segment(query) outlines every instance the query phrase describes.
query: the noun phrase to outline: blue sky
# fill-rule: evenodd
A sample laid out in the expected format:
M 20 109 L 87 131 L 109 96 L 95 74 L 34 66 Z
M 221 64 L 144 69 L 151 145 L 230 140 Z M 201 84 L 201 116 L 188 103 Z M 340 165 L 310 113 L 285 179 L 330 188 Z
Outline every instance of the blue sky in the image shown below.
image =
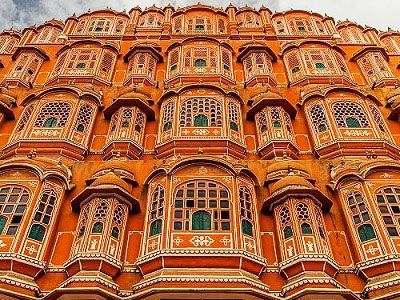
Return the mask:
M 203 0 L 203 3 L 220 7 L 225 7 L 231 2 L 237 6 L 241 6 L 248 5 L 257 8 L 263 4 L 268 7 L 273 11 L 279 11 L 294 8 L 307 9 L 334 17 L 336 21 L 348 18 L 362 25 L 367 25 L 375 27 L 384 31 L 389 27 L 400 30 L 400 18 L 398 17 L 400 10 L 400 0 L 290 0 L 249 0 L 245 1 L 241 0 Z M 158 6 L 162 7 L 170 3 L 176 7 L 190 5 L 198 2 L 198 0 L 163 0 L 155 2 L 151 0 L 39 0 L 0 0 L 0 31 L 9 27 L 22 28 L 35 24 L 40 24 L 46 20 L 56 18 L 64 20 L 74 12 L 79 15 L 89 9 L 93 10 L 109 6 L 114 9 L 122 11 L 124 9 L 128 10 L 132 7 L 139 5 L 143 8 L 150 6 L 154 3 Z

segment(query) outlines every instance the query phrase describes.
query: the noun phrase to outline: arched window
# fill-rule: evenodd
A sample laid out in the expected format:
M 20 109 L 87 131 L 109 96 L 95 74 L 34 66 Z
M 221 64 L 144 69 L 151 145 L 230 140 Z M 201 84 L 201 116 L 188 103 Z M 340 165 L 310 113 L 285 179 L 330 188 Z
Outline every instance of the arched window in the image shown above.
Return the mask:
M 47 119 L 46 119 L 43 125 L 43 127 L 48 128 L 58 127 L 57 126 L 57 119 L 55 117 L 51 117 Z
M 197 67 L 206 67 L 206 65 L 207 65 L 205 60 L 203 59 L 196 59 L 194 64 L 196 68 Z
M 173 120 L 174 106 L 174 102 L 170 102 L 164 105 L 163 113 L 162 118 L 162 127 L 164 132 L 172 129 L 173 125 Z
M 375 233 L 371 224 L 369 224 L 371 219 L 367 208 L 365 199 L 360 192 L 354 192 L 347 196 L 347 200 L 352 217 L 354 223 L 358 229 L 359 237 L 362 242 L 375 238 Z
M 71 104 L 64 102 L 51 102 L 46 104 L 41 107 L 39 115 L 38 115 L 34 125 L 36 127 L 64 127 L 69 119 L 71 108 Z
M 116 238 L 114 239 L 119 239 L 120 233 L 122 231 L 124 222 L 126 217 L 127 209 L 126 211 L 126 206 L 121 204 L 118 204 L 115 208 L 113 213 L 112 222 L 111 237 Z
M 361 125 L 358 119 L 357 119 L 353 117 L 347 117 L 345 123 L 346 121 L 346 126 L 350 128 L 360 128 L 361 126 Z
M 328 128 L 328 123 L 324 109 L 320 104 L 315 104 L 317 105 L 313 105 L 309 111 L 309 113 L 312 123 L 314 131 L 317 133 L 326 131 Z
M 235 131 L 239 131 L 239 108 L 237 104 L 233 102 L 229 102 L 228 107 L 228 111 L 229 123 L 230 129 Z
M 247 235 L 252 236 L 253 236 L 253 220 L 252 197 L 250 191 L 245 187 L 240 187 L 239 190 L 240 211 L 240 215 L 242 220 L 242 232 Z
M 54 209 L 56 205 L 57 195 L 53 189 L 45 189 L 42 193 L 33 217 L 33 224 L 29 233 L 28 237 L 29 237 L 38 241 L 42 241 L 46 231 L 51 221 L 53 214 Z
M 299 221 L 301 229 L 302 234 L 312 234 L 312 229 L 309 222 L 311 222 L 310 213 L 308 205 L 302 202 L 296 204 L 296 211 L 297 217 Z
M 78 238 L 82 237 L 85 233 L 88 220 L 89 217 L 90 203 L 87 203 L 83 208 L 80 213 L 80 218 L 78 228 Z
M 180 117 L 180 125 L 184 127 L 196 126 L 200 126 L 202 125 L 196 125 L 196 116 L 201 116 L 202 123 L 200 124 L 205 124 L 205 120 L 204 115 L 208 120 L 207 124 L 202 126 L 221 127 L 222 125 L 222 108 L 221 104 L 217 100 L 210 98 L 205 98 L 192 98 L 185 101 L 181 104 Z
M 194 118 L 194 126 L 197 127 L 207 127 L 208 125 L 208 120 L 207 116 L 206 116 L 202 114 L 198 115 L 197 114 Z
M 0 229 L 1 227 L 0 234 L 15 235 L 22 220 L 26 209 L 29 198 L 29 194 L 26 188 L 18 186 L 3 186 L 0 190 Z
M 354 102 L 348 101 L 344 101 L 340 102 L 334 102 L 333 107 L 334 116 L 337 126 L 344 128 L 348 127 L 352 128 L 359 127 L 365 128 L 370 126 L 369 123 L 368 118 L 360 104 Z
M 292 223 L 291 218 L 290 211 L 288 207 L 287 206 L 283 206 L 280 211 L 279 214 L 281 226 L 282 229 L 283 227 L 283 235 L 285 239 L 291 238 L 293 235 Z
M 376 238 L 375 232 L 371 224 L 363 224 L 358 228 L 358 232 L 361 242 L 369 241 L 370 240 Z
M 37 241 L 43 241 L 44 236 L 45 234 L 45 230 L 46 230 L 44 226 L 39 224 L 36 224 L 32 225 L 32 226 L 28 236 L 30 238 Z
M 394 187 L 384 187 L 377 191 L 376 198 L 380 213 L 386 228 L 389 235 L 394 237 L 399 236 L 400 228 L 400 187 L 396 186 Z
M 87 132 L 90 126 L 93 116 L 93 108 L 90 106 L 86 104 L 82 104 L 79 109 L 77 117 L 75 124 L 76 131 L 81 132 Z
M 161 233 L 162 229 L 162 221 L 160 220 L 155 220 L 155 221 L 151 223 L 150 228 L 150 233 L 149 235 L 150 237 Z
M 230 221 L 231 217 L 229 195 L 228 190 L 220 184 L 206 180 L 198 180 L 194 181 L 191 181 L 179 186 L 176 190 L 174 204 L 174 217 L 173 230 L 208 230 L 223 231 L 231 229 Z
M 192 218 L 192 230 L 211 230 L 211 216 L 209 212 L 203 211 L 197 211 L 193 213 Z
M 164 212 L 165 198 L 165 193 L 164 189 L 161 185 L 157 185 L 153 192 L 152 197 L 150 208 L 149 217 L 150 223 L 151 221 L 150 230 L 150 236 L 156 235 L 161 233 L 162 224 L 162 220 Z
M 94 222 L 92 229 L 92 233 L 94 233 L 98 234 L 103 232 L 103 228 L 104 226 L 102 222 L 96 222 L 95 224 Z

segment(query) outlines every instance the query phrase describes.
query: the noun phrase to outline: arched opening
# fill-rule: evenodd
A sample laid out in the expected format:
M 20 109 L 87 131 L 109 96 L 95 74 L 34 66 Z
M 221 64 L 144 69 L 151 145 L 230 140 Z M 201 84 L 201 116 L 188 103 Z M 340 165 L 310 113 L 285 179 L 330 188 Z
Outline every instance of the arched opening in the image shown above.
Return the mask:
M 211 230 L 211 214 L 205 211 L 196 211 L 198 212 L 194 212 L 192 216 L 192 230 Z
M 172 128 L 172 122 L 168 121 L 170 122 L 166 122 L 163 127 L 163 131 L 171 130 Z
M 246 220 L 242 220 L 242 230 L 243 234 L 251 236 L 253 236 L 253 227 L 250 221 Z
M 363 224 L 358 228 L 358 232 L 361 242 L 369 241 L 370 240 L 376 238 L 376 236 L 373 228 L 371 224 Z
M 3 216 L 0 216 L 0 234 L 3 234 L 3 231 L 7 222 L 7 217 Z
M 307 223 L 303 223 L 301 226 L 301 230 L 302 234 L 312 234 L 312 231 L 311 226 Z
M 118 228 L 114 226 L 112 229 L 111 234 L 111 236 L 117 239 L 119 238 L 119 230 Z
M 39 224 L 33 224 L 29 233 L 28 238 L 30 238 L 34 240 L 39 241 L 39 242 L 43 240 L 45 233 L 45 227 Z
M 153 236 L 161 233 L 162 225 L 162 221 L 160 220 L 155 220 L 155 221 L 151 223 L 150 228 L 150 236 Z
M 93 225 L 92 229 L 92 233 L 102 233 L 103 231 L 103 223 L 101 222 L 97 222 Z
M 57 119 L 55 117 L 51 117 L 47 119 L 46 119 L 43 125 L 43 127 L 48 128 L 52 128 L 57 127 Z
M 284 238 L 287 239 L 293 236 L 293 231 L 291 226 L 286 226 L 283 231 L 284 233 Z
M 194 126 L 197 127 L 207 127 L 208 125 L 208 120 L 207 116 L 206 116 L 202 114 L 198 114 L 200 115 L 196 115 L 194 119 Z
M 202 59 L 196 59 L 194 63 L 194 66 L 197 67 L 206 67 L 206 60 Z
M 347 117 L 345 121 L 347 126 L 347 127 L 352 128 L 360 128 L 361 126 L 361 125 L 358 119 L 357 119 L 353 117 Z

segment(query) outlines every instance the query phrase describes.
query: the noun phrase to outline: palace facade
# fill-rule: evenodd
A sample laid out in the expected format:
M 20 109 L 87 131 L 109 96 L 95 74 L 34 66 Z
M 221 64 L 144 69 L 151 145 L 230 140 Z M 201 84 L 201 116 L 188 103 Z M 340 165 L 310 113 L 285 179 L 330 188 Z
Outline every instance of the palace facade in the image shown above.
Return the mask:
M 69 17 L 65 22 L 53 20 L 18 31 L 6 30 L 0 36 L 0 299 L 86 300 L 125 299 L 209 299 L 400 299 L 400 33 L 392 30 L 383 32 L 348 21 L 336 23 L 331 17 L 299 10 L 272 13 L 268 8 L 229 7 L 222 9 L 199 4 L 182 8 L 166 7 L 135 8 L 122 12 L 106 9 Z

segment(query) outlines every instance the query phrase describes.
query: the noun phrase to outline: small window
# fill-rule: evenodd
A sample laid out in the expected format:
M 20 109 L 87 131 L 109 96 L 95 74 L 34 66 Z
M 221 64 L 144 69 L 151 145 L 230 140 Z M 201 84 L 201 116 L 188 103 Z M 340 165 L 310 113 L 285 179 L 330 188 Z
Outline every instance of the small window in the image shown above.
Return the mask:
M 267 130 L 267 126 L 266 125 L 262 125 L 261 128 L 261 132 L 266 132 Z
M 361 126 L 361 125 L 358 119 L 357 119 L 353 117 L 349 117 L 347 118 L 346 119 L 346 123 L 347 127 L 352 128 L 360 128 Z
M 83 226 L 81 227 L 80 227 L 78 236 L 81 237 L 83 236 L 86 228 L 87 227 Z
M 33 71 L 30 69 L 29 68 L 27 72 L 29 75 L 33 75 Z
M 292 227 L 288 226 L 287 225 L 284 229 L 284 238 L 287 239 L 293 236 L 293 232 Z
M 163 131 L 167 131 L 172 129 L 172 122 L 166 122 L 163 127 Z
M 80 124 L 78 125 L 76 130 L 79 132 L 84 132 L 84 128 L 85 129 L 83 124 Z
M 297 66 L 293 68 L 292 69 L 292 73 L 298 73 L 300 70 L 301 69 Z
M 230 70 L 230 66 L 228 64 L 224 64 L 223 67 L 224 69 L 229 71 Z
M 46 120 L 43 125 L 43 127 L 48 128 L 52 128 L 57 127 L 57 119 L 55 117 L 51 117 L 47 119 Z
M 205 26 L 201 24 L 195 26 L 196 31 L 204 31 L 205 30 Z
M 196 116 L 195 115 L 194 122 L 194 126 L 199 127 L 207 127 L 208 125 L 208 120 L 207 116 L 201 114 Z
M 139 132 L 140 134 L 141 130 L 141 126 L 139 125 L 135 125 L 135 127 L 134 127 L 136 132 Z
M 177 65 L 175 64 L 170 67 L 170 71 L 175 71 L 177 69 Z
M 150 236 L 153 236 L 161 233 L 162 223 L 162 221 L 160 220 L 155 220 L 155 221 L 151 223 L 150 230 Z
M 117 227 L 113 227 L 112 229 L 111 236 L 117 239 L 118 239 L 119 235 L 119 229 Z
M 305 31 L 305 27 L 301 26 L 299 26 L 298 29 L 298 31 L 304 32 Z
M 78 63 L 76 66 L 77 69 L 82 69 L 86 68 L 86 64 L 84 63 Z
M 303 223 L 301 226 L 301 230 L 303 234 L 312 234 L 312 230 L 310 225 L 307 223 Z
M 103 231 L 103 223 L 101 222 L 97 222 L 93 225 L 92 229 L 92 233 L 102 233 Z
M 274 121 L 273 123 L 273 127 L 277 128 L 281 128 L 281 122 L 277 121 Z
M 376 238 L 376 236 L 373 228 L 371 224 L 363 224 L 365 225 L 361 225 L 358 229 L 359 236 L 361 241 L 363 242 L 368 241 L 372 239 Z
M 325 64 L 320 62 L 319 62 L 315 64 L 316 69 L 325 69 Z
M 194 64 L 196 68 L 197 67 L 206 67 L 206 61 L 203 59 L 196 59 Z
M 327 128 L 325 124 L 320 124 L 318 127 L 318 131 L 320 132 L 324 132 L 328 129 Z
M 192 214 L 192 230 L 211 230 L 211 214 L 205 211 L 198 211 Z
M 242 220 L 242 230 L 243 234 L 250 236 L 253 236 L 253 230 L 251 222 L 250 222 L 247 220 Z
M 102 27 L 96 27 L 95 30 L 97 32 L 101 32 L 103 30 Z
M 232 121 L 230 123 L 230 129 L 235 130 L 233 131 L 238 131 L 238 124 Z
M 123 128 L 128 128 L 129 126 L 129 121 L 125 120 L 124 122 L 123 120 L 122 127 Z
M 4 216 L 0 216 L 0 234 L 2 234 L 6 224 L 7 220 L 8 219 Z
M 34 224 L 34 226 L 33 224 L 29 233 L 28 237 L 37 241 L 42 241 L 44 237 L 45 231 L 45 227 L 39 224 Z

